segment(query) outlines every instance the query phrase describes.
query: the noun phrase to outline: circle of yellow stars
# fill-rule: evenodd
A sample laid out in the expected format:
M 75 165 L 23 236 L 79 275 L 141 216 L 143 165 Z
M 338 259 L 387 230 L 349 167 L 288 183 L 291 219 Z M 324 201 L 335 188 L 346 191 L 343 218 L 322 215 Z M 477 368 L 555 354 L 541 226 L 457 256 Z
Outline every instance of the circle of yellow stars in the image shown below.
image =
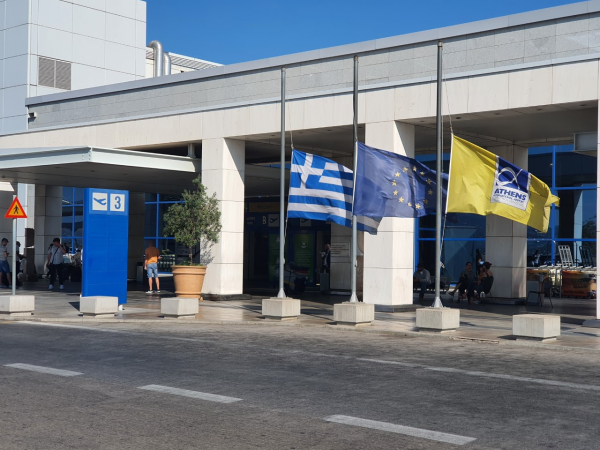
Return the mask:
M 404 203 L 405 201 L 403 196 L 398 197 L 399 191 L 396 188 L 393 192 L 393 195 L 398 198 L 398 203 Z M 415 203 L 414 207 L 417 211 L 425 207 L 420 204 L 420 203 Z M 434 192 L 431 188 L 427 192 L 427 196 L 432 196 Z M 396 171 L 394 175 L 395 178 L 400 178 L 400 171 Z M 429 200 L 426 198 L 421 202 L 425 205 L 429 204 Z M 401 170 L 405 173 L 409 172 L 409 167 L 405 167 Z M 397 186 L 397 182 L 394 178 L 392 181 L 392 186 Z M 432 182 L 433 183 L 431 179 L 427 179 L 426 183 L 431 186 Z M 418 171 L 416 166 L 413 166 L 412 170 L 416 173 Z M 413 204 L 409 201 L 406 206 L 413 207 Z M 426 173 L 422 171 L 418 173 L 423 177 Z

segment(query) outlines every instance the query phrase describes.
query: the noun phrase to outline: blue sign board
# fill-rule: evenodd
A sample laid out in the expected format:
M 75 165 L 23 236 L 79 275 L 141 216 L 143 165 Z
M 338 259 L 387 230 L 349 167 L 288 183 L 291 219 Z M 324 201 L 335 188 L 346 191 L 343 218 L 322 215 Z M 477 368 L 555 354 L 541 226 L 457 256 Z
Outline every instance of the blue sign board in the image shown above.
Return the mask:
M 121 191 L 87 188 L 84 195 L 83 271 L 82 288 L 82 296 L 114 296 L 119 298 L 119 305 L 127 302 L 127 281 L 129 196 L 128 191 Z

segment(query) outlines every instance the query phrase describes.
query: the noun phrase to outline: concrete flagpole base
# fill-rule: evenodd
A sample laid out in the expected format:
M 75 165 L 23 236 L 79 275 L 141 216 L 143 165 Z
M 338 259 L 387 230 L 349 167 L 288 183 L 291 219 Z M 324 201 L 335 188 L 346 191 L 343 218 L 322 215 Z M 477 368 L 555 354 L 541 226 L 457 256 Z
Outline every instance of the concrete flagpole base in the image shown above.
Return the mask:
M 199 301 L 197 297 L 178 297 L 174 298 L 161 298 L 161 312 L 165 319 L 194 319 L 199 312 Z
M 545 314 L 523 314 L 513 316 L 513 335 L 519 340 L 535 340 L 541 342 L 546 342 L 555 341 L 560 335 L 560 326 L 561 320 L 560 316 Z
M 0 316 L 9 316 L 13 317 L 22 316 L 28 316 L 32 315 L 35 307 L 35 296 L 31 295 L 7 295 L 5 296 L 0 296 Z
M 80 312 L 84 318 L 113 318 L 118 311 L 118 297 L 106 296 L 93 296 L 89 297 L 80 297 Z
M 265 319 L 282 321 L 287 320 L 296 320 L 301 313 L 301 304 L 300 300 L 289 298 L 276 298 L 262 299 L 262 313 Z
M 440 308 L 423 308 L 416 311 L 416 327 L 421 331 L 428 332 L 445 333 L 454 331 L 460 327 L 460 310 L 442 307 Z
M 360 326 L 371 325 L 374 320 L 375 305 L 361 302 L 346 302 L 334 305 L 334 320 L 337 325 L 356 326 Z

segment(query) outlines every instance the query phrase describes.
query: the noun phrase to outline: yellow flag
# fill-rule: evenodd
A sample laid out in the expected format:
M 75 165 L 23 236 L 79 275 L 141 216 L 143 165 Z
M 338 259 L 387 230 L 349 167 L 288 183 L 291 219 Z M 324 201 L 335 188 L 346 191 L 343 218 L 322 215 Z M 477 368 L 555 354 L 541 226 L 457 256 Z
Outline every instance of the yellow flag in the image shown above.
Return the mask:
M 483 215 L 495 214 L 532 227 L 543 232 L 547 232 L 550 215 L 550 205 L 559 203 L 559 198 L 552 194 L 549 187 L 535 176 L 490 152 L 467 141 L 453 135 L 447 202 L 447 212 L 468 213 Z

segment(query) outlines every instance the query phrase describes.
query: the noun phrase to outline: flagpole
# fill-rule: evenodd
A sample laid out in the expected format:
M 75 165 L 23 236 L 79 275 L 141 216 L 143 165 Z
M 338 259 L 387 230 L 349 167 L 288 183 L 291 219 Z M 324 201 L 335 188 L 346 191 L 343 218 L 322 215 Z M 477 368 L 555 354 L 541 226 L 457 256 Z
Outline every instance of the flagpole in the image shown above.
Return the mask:
M 13 228 L 12 251 L 12 296 L 16 295 L 16 275 L 17 270 L 16 263 L 16 252 L 17 224 L 17 219 L 13 219 Z
M 285 208 L 284 204 L 285 196 L 285 111 L 286 69 L 282 66 L 281 73 L 281 125 L 280 174 L 280 203 L 279 232 L 280 236 L 279 255 L 279 290 L 277 298 L 286 298 L 284 287 L 284 251 L 285 239 L 284 224 L 285 216 L 284 218 Z
M 354 174 L 353 181 L 353 206 L 356 186 L 357 163 L 358 155 L 358 55 L 354 55 L 354 60 L 353 103 L 354 116 L 353 121 L 354 152 L 353 157 L 353 170 Z M 352 226 L 351 277 L 351 293 L 350 302 L 358 302 L 356 287 L 357 285 L 357 247 L 358 243 L 357 234 L 357 218 L 353 212 L 352 219 Z
M 443 307 L 440 297 L 441 256 L 441 245 L 442 215 L 443 211 L 442 206 L 442 108 L 442 64 L 443 42 L 439 40 L 438 44 L 437 89 L 436 133 L 437 142 L 436 161 L 436 233 L 435 260 L 435 300 L 432 306 L 436 308 Z

